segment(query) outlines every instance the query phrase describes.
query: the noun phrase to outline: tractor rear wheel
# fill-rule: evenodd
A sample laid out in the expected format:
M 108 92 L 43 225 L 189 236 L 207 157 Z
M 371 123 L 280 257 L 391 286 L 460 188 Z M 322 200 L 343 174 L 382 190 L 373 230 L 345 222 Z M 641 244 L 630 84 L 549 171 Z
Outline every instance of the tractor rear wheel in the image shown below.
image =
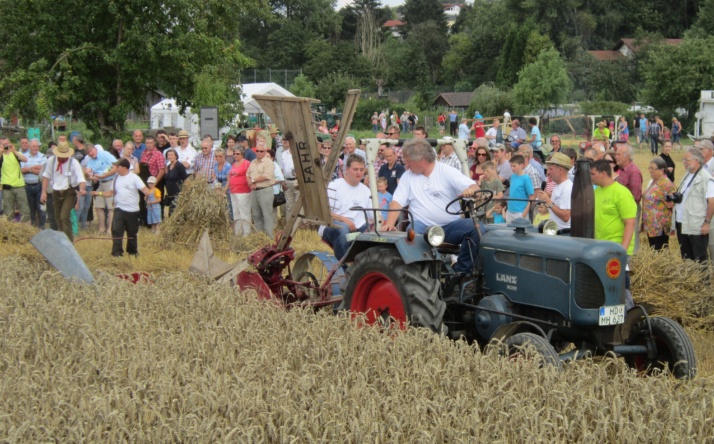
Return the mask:
M 525 332 L 523 333 L 518 333 L 505 339 L 502 344 L 507 348 L 508 356 L 514 358 L 537 359 L 544 365 L 552 366 L 559 370 L 562 370 L 563 364 L 553 346 L 542 336 L 532 333 Z
M 441 332 L 446 305 L 438 296 L 440 282 L 429 275 L 429 265 L 424 263 L 406 264 L 395 249 L 372 247 L 355 256 L 355 261 L 346 272 L 346 278 L 342 287 L 343 301 L 343 308 L 355 313 L 365 313 L 369 324 L 385 323 L 393 319 L 399 323 L 400 328 L 406 326 L 407 321 L 415 326 L 429 328 L 436 332 Z
M 688 336 L 680 324 L 669 318 L 663 317 L 650 317 L 649 320 L 657 353 L 653 359 L 648 359 L 647 354 L 626 355 L 625 359 L 628 365 L 645 374 L 651 374 L 655 369 L 660 371 L 666 368 L 678 379 L 692 379 L 696 374 L 696 359 L 692 343 Z M 649 337 L 649 330 L 646 319 L 634 325 L 630 338 L 630 344 L 645 345 Z

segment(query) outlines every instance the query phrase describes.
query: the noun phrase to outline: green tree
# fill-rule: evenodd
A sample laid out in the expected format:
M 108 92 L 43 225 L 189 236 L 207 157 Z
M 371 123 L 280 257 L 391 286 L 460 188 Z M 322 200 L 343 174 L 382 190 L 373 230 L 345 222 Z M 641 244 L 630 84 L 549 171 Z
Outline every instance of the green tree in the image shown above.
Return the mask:
M 415 26 L 430 21 L 434 23 L 437 36 L 446 39 L 448 27 L 442 4 L 439 0 L 406 0 L 403 8 L 404 19 L 407 23 L 406 28 L 407 33 L 411 32 Z
M 514 98 L 518 106 L 518 112 L 527 113 L 548 109 L 551 105 L 555 105 L 565 102 L 569 97 L 572 85 L 568 76 L 565 63 L 557 50 L 551 48 L 540 53 L 535 62 L 524 67 L 518 74 L 518 82 L 513 89 Z
M 322 39 L 320 40 L 313 40 L 306 48 L 305 52 L 309 61 L 303 67 L 304 74 L 313 81 L 317 82 L 326 75 L 332 73 L 345 73 L 356 79 L 361 84 L 369 82 L 372 77 L 372 70 L 371 63 L 365 58 L 355 53 L 354 43 L 341 41 L 336 44 L 332 44 L 326 40 Z
M 711 30 L 714 29 L 714 0 L 703 0 L 699 2 L 700 7 L 693 25 L 687 33 L 688 36 L 694 38 L 705 38 L 711 34 Z
M 317 85 L 317 98 L 329 108 L 337 108 L 343 105 L 348 90 L 360 87 L 360 84 L 353 78 L 346 74 L 338 72 L 333 72 L 321 78 Z
M 413 57 L 414 63 L 410 63 L 410 67 L 416 68 L 416 63 L 424 62 L 428 70 L 431 83 L 436 83 L 440 76 L 440 72 L 443 58 L 448 48 L 448 40 L 439 33 L 439 25 L 434 21 L 429 20 L 413 26 L 406 43 L 410 46 L 413 52 Z
M 241 53 L 230 11 L 246 9 L 240 0 L 125 0 L 121 2 L 90 2 L 82 5 L 80 19 L 76 3 L 45 0 L 0 0 L 0 14 L 3 18 L 0 35 L 4 43 L 0 48 L 0 99 L 7 110 L 20 110 L 26 117 L 44 117 L 47 110 L 72 111 L 86 122 L 90 129 L 107 133 L 122 129 L 126 115 L 130 110 L 141 111 L 145 106 L 147 93 L 161 90 L 183 105 L 190 105 L 196 89 L 196 83 L 205 66 L 224 65 L 235 71 L 249 63 Z M 28 91 L 36 91 L 41 100 L 25 100 Z
M 314 98 L 316 95 L 316 87 L 304 74 L 300 74 L 300 75 L 296 77 L 293 84 L 290 88 L 290 92 L 294 94 L 299 97 L 305 97 Z
M 499 68 L 497 76 L 498 85 L 504 88 L 510 88 L 517 82 L 519 73 L 524 65 L 526 51 L 526 47 L 530 33 L 530 26 L 512 26 L 506 38 L 505 44 L 499 58 Z
M 198 110 L 202 107 L 218 107 L 218 112 L 220 127 L 231 125 L 237 115 L 243 111 L 243 106 L 241 98 L 241 91 L 239 86 L 240 80 L 237 71 L 232 70 L 229 66 L 223 65 L 206 65 L 196 77 L 195 88 L 191 101 L 194 108 Z
M 479 111 L 484 116 L 495 116 L 503 114 L 504 110 L 508 109 L 513 111 L 515 108 L 515 104 L 512 93 L 508 91 L 501 90 L 491 83 L 483 84 L 474 90 L 469 111 L 469 115 L 473 115 L 475 111 Z
M 710 89 L 714 83 L 714 37 L 710 36 L 706 38 L 686 38 L 681 45 L 673 47 L 666 45 L 651 46 L 640 62 L 640 71 L 644 79 L 643 99 L 650 105 L 665 114 L 671 113 L 677 108 L 685 108 L 691 117 L 696 113 L 701 90 Z
M 639 78 L 636 61 L 624 58 L 616 61 L 600 61 L 585 50 L 579 50 L 573 59 L 567 62 L 568 72 L 572 82 L 574 92 L 571 100 L 577 101 L 584 100 L 613 101 L 626 103 L 635 101 L 642 82 Z

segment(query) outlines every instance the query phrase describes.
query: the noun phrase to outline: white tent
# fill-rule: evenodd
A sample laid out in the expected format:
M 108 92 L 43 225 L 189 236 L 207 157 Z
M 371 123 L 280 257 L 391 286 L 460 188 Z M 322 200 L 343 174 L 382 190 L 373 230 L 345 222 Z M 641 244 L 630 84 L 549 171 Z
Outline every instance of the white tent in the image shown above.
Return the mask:
M 251 98 L 255 95 L 264 95 L 286 97 L 294 97 L 294 95 L 276 83 L 255 83 L 251 84 L 245 84 L 241 85 L 242 91 L 241 95 L 245 109 L 244 113 L 249 114 L 262 114 L 264 112 L 256 100 Z
M 150 120 L 152 129 L 159 129 L 169 127 L 177 127 L 186 130 L 190 136 L 190 142 L 195 148 L 200 142 L 200 134 L 199 115 L 191 113 L 190 107 L 181 115 L 180 109 L 176 104 L 175 99 L 164 99 L 151 107 L 151 113 Z
M 200 142 L 200 128 L 199 115 L 191 112 L 190 107 L 182 115 L 174 99 L 164 99 L 151 107 L 151 129 L 157 129 L 168 127 L 179 127 L 189 132 L 192 145 L 197 146 Z M 253 95 L 261 95 L 294 97 L 294 95 L 276 83 L 255 83 L 240 85 L 242 90 L 241 97 L 244 107 L 243 115 L 255 115 L 264 113 L 257 101 L 253 99 Z M 222 135 L 228 128 L 223 128 L 220 131 Z M 237 121 L 240 116 L 236 116 Z

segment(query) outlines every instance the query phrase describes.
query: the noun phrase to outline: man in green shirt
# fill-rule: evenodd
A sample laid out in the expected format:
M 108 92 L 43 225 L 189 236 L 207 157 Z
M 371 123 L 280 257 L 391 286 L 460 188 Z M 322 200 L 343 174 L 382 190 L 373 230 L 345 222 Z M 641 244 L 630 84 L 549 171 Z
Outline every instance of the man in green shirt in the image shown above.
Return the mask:
M 595 238 L 599 240 L 608 240 L 621 244 L 628 254 L 628 260 L 633 254 L 635 245 L 634 236 L 638 235 L 636 229 L 637 205 L 630 190 L 613 179 L 611 166 L 606 160 L 602 159 L 591 163 L 591 173 L 592 183 L 598 187 L 594 190 L 595 198 Z M 626 294 L 625 305 L 628 310 L 633 307 L 634 303 L 630 289 L 629 267 L 626 267 Z
M 595 190 L 595 238 L 601 240 L 608 240 L 621 244 L 629 256 L 633 255 L 637 207 L 632 193 L 624 186 L 613 180 L 610 164 L 603 160 L 597 160 L 591 164 L 591 176 L 593 184 L 599 186 Z
M 15 207 L 19 209 L 21 216 L 21 222 L 30 222 L 30 211 L 26 193 L 25 184 L 21 169 L 20 162 L 27 162 L 27 157 L 21 153 L 16 151 L 14 145 L 11 144 L 7 138 L 0 138 L 0 154 L 3 197 L 3 211 L 8 220 L 12 221 L 14 218 Z

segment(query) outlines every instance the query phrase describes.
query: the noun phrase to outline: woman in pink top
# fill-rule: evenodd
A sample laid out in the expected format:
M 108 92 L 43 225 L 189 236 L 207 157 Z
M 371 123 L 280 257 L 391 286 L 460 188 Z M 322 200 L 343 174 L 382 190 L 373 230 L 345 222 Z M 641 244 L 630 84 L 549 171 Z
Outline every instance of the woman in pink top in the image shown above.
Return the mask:
M 251 206 L 250 189 L 246 175 L 250 162 L 244 158 L 245 151 L 244 147 L 236 146 L 234 153 L 235 160 L 229 173 L 229 184 L 231 200 L 233 210 L 234 230 L 235 234 L 240 234 L 244 236 L 250 235 L 252 218 L 251 215 Z

